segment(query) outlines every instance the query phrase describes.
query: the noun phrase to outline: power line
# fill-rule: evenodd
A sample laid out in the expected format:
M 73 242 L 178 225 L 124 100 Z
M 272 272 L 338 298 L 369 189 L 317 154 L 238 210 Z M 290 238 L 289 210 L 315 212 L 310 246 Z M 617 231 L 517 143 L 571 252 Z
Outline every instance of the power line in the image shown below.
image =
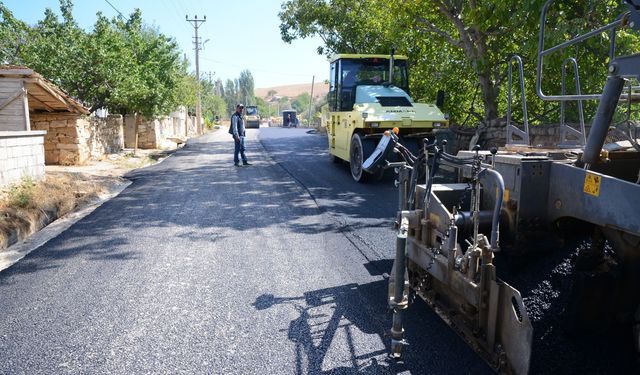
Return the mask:
M 167 10 L 167 11 L 172 12 L 177 15 L 180 14 L 184 14 L 187 12 L 182 11 L 173 1 L 169 0 L 162 0 L 162 2 Z M 180 21 L 179 23 L 182 29 L 186 31 L 190 31 L 184 23 L 183 25 Z M 168 8 L 170 8 L 171 6 L 172 10 Z
M 118 13 L 120 17 L 128 20 L 128 17 L 125 17 L 122 12 L 119 11 L 109 0 L 105 0 L 106 3 Z
M 295 74 L 288 72 L 277 72 L 264 69 L 260 68 L 249 68 L 249 70 L 254 71 L 278 75 L 289 76 L 294 76 L 307 77 L 315 75 L 313 74 Z M 204 60 L 222 65 L 234 67 L 241 69 L 247 69 L 247 67 L 234 64 L 218 60 L 216 60 L 204 57 L 200 57 Z

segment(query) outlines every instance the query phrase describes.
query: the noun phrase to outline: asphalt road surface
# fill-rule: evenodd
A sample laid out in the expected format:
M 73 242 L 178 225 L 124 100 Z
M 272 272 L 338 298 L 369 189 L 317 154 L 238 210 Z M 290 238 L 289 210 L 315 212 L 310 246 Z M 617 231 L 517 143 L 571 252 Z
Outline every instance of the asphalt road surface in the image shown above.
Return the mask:
M 264 128 L 248 132 L 247 151 L 252 167 L 233 167 L 231 137 L 223 130 L 190 141 L 188 145 L 160 164 L 130 174 L 133 184 L 122 193 L 13 266 L 0 273 L 0 373 L 203 373 L 226 374 L 383 374 L 387 373 L 448 374 L 489 373 L 488 367 L 425 305 L 418 301 L 406 314 L 407 348 L 404 362 L 395 362 L 387 357 L 389 341 L 383 333 L 390 328 L 391 316 L 387 311 L 385 273 L 390 271 L 394 249 L 392 222 L 398 204 L 392 177 L 371 185 L 352 182 L 347 166 L 330 163 L 326 150 L 326 138 L 303 129 Z

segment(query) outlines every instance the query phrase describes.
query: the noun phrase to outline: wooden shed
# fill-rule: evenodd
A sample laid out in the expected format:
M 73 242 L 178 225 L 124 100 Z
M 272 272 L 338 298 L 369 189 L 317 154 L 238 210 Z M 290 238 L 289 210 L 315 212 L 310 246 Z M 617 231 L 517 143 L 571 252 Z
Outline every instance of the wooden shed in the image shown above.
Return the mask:
M 105 154 L 119 151 L 123 146 L 122 116 L 111 116 L 105 119 L 89 116 L 89 110 L 58 87 L 33 70 L 26 67 L 14 66 L 0 66 L 0 133 L 10 131 L 42 131 L 46 134 L 44 140 L 44 157 L 46 164 L 76 165 L 86 163 L 91 157 L 100 158 Z
M 45 156 L 47 129 L 33 129 L 31 118 L 39 113 L 62 113 L 83 116 L 90 112 L 57 87 L 32 70 L 24 67 L 14 66 L 0 66 L 0 186 L 17 182 L 26 177 L 39 180 L 44 174 Z
M 55 85 L 31 69 L 18 66 L 0 66 L 0 131 L 26 131 L 31 130 L 30 113 L 70 113 L 80 115 L 88 115 L 90 111 L 80 103 L 70 97 Z

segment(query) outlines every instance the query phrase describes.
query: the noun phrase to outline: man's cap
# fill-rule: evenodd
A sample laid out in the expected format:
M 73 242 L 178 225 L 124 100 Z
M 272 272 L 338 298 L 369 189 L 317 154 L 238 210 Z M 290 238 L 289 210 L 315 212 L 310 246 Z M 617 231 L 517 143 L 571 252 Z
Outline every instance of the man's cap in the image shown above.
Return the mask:
M 240 108 L 238 107 L 244 108 L 244 104 L 240 103 L 239 102 L 236 106 L 236 108 Z

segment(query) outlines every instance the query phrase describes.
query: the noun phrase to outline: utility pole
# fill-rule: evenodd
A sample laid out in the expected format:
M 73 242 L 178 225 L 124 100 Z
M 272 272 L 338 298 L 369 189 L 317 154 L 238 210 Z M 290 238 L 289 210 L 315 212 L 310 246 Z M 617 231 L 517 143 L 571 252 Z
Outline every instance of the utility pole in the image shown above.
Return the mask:
M 200 24 L 206 22 L 206 14 L 203 19 L 199 20 L 196 14 L 193 19 L 189 19 L 187 14 L 184 18 L 194 27 L 195 33 L 194 43 L 195 47 L 195 57 L 196 75 L 198 83 L 197 91 L 196 114 L 196 131 L 197 135 L 202 134 L 201 113 L 201 92 L 200 83 L 199 60 L 199 50 L 201 49 L 200 40 L 198 35 L 198 31 Z
M 314 86 L 315 76 L 314 74 L 312 78 L 311 95 L 309 107 L 308 122 L 308 127 L 311 127 L 311 115 L 313 104 L 313 96 Z

